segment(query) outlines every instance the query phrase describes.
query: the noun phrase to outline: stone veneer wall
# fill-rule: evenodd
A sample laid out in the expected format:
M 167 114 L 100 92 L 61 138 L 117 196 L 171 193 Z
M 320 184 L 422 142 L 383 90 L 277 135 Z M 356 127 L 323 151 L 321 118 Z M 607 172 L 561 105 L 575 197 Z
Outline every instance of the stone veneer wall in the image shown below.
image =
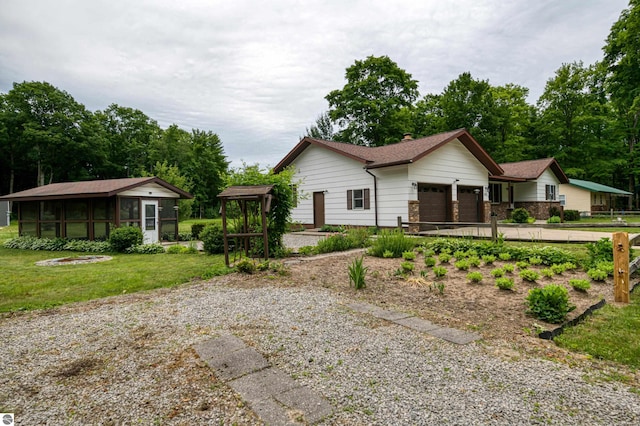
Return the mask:
M 514 203 L 514 208 L 524 208 L 529 212 L 530 216 L 537 218 L 535 219 L 545 220 L 549 218 L 549 208 L 554 207 L 560 210 L 561 206 L 559 201 L 544 201 L 540 202 L 518 202 Z M 501 203 L 499 204 L 489 204 L 489 211 L 495 213 L 499 220 L 509 219 L 513 209 L 510 209 L 508 203 Z
M 408 200 L 408 222 L 413 223 L 420 221 L 419 212 L 419 201 L 415 200 Z M 410 224 L 408 228 L 408 233 L 418 233 L 420 230 L 420 224 Z
M 451 201 L 451 221 L 454 222 L 458 222 L 459 220 L 459 202 L 458 200 L 455 200 Z
M 488 201 L 484 201 L 483 204 L 484 208 L 483 221 L 485 223 L 490 223 L 491 219 L 491 203 Z

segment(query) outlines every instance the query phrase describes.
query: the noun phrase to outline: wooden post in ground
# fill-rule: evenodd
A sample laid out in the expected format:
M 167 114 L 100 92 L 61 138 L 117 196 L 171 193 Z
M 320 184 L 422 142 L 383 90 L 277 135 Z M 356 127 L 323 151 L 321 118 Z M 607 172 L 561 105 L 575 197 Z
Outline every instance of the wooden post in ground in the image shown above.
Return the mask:
M 613 234 L 614 277 L 614 302 L 629 303 L 629 243 L 628 234 L 625 232 L 618 232 Z
M 491 215 L 491 238 L 493 242 L 497 242 L 498 238 L 497 215 Z

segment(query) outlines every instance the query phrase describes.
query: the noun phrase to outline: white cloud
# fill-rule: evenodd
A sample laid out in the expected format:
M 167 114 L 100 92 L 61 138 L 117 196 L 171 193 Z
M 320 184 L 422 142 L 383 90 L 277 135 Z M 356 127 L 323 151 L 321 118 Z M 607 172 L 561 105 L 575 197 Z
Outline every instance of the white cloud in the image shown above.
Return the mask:
M 293 146 L 301 135 L 327 107 L 324 95 L 343 86 L 345 69 L 356 60 L 372 55 L 387 55 L 419 81 L 421 94 L 438 93 L 462 72 L 470 71 L 475 78 L 489 79 L 492 84 L 516 83 L 530 88 L 533 103 L 541 93 L 545 83 L 562 63 L 581 59 L 588 64 L 600 59 L 602 46 L 610 28 L 626 5 L 626 0 L 504 1 L 491 0 L 439 1 L 303 1 L 290 0 L 186 1 L 64 0 L 4 0 L 0 20 L 0 91 L 8 91 L 14 81 L 45 80 L 68 92 L 92 110 L 103 109 L 112 103 L 138 108 L 164 126 L 174 123 L 188 129 L 194 127 L 219 133 L 229 159 L 238 164 L 240 159 L 274 165 Z

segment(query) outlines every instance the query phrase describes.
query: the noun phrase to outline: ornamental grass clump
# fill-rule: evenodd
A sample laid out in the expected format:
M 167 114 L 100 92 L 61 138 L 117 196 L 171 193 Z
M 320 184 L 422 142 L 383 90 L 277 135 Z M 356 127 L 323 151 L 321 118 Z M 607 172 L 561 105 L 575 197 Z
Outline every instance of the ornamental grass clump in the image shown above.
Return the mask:
M 550 284 L 542 288 L 535 288 L 530 290 L 526 299 L 528 303 L 528 313 L 543 321 L 551 323 L 560 323 L 565 320 L 568 313 L 575 309 L 575 305 L 569 304 L 568 291 L 564 286 L 554 284 Z
M 398 258 L 402 256 L 403 252 L 412 251 L 415 246 L 415 239 L 408 237 L 400 230 L 383 230 L 379 233 L 369 249 L 369 254 L 376 257 L 383 257 L 384 253 L 388 251 L 392 253 L 394 258 Z
M 350 281 L 350 285 L 353 285 L 356 290 L 362 289 L 366 287 L 365 278 L 368 267 L 363 266 L 363 260 L 364 256 L 355 259 L 352 263 L 348 268 L 348 273 Z

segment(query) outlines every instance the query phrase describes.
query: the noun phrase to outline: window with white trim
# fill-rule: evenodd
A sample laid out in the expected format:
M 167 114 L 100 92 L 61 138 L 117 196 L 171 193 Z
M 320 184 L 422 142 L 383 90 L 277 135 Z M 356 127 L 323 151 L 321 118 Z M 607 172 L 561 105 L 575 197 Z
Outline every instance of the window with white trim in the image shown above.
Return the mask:
M 544 198 L 548 201 L 553 201 L 557 200 L 557 198 L 556 194 L 557 194 L 555 185 L 545 185 L 545 190 L 546 198 Z
M 347 210 L 366 210 L 370 209 L 370 192 L 368 188 L 363 189 L 355 189 L 347 191 Z

